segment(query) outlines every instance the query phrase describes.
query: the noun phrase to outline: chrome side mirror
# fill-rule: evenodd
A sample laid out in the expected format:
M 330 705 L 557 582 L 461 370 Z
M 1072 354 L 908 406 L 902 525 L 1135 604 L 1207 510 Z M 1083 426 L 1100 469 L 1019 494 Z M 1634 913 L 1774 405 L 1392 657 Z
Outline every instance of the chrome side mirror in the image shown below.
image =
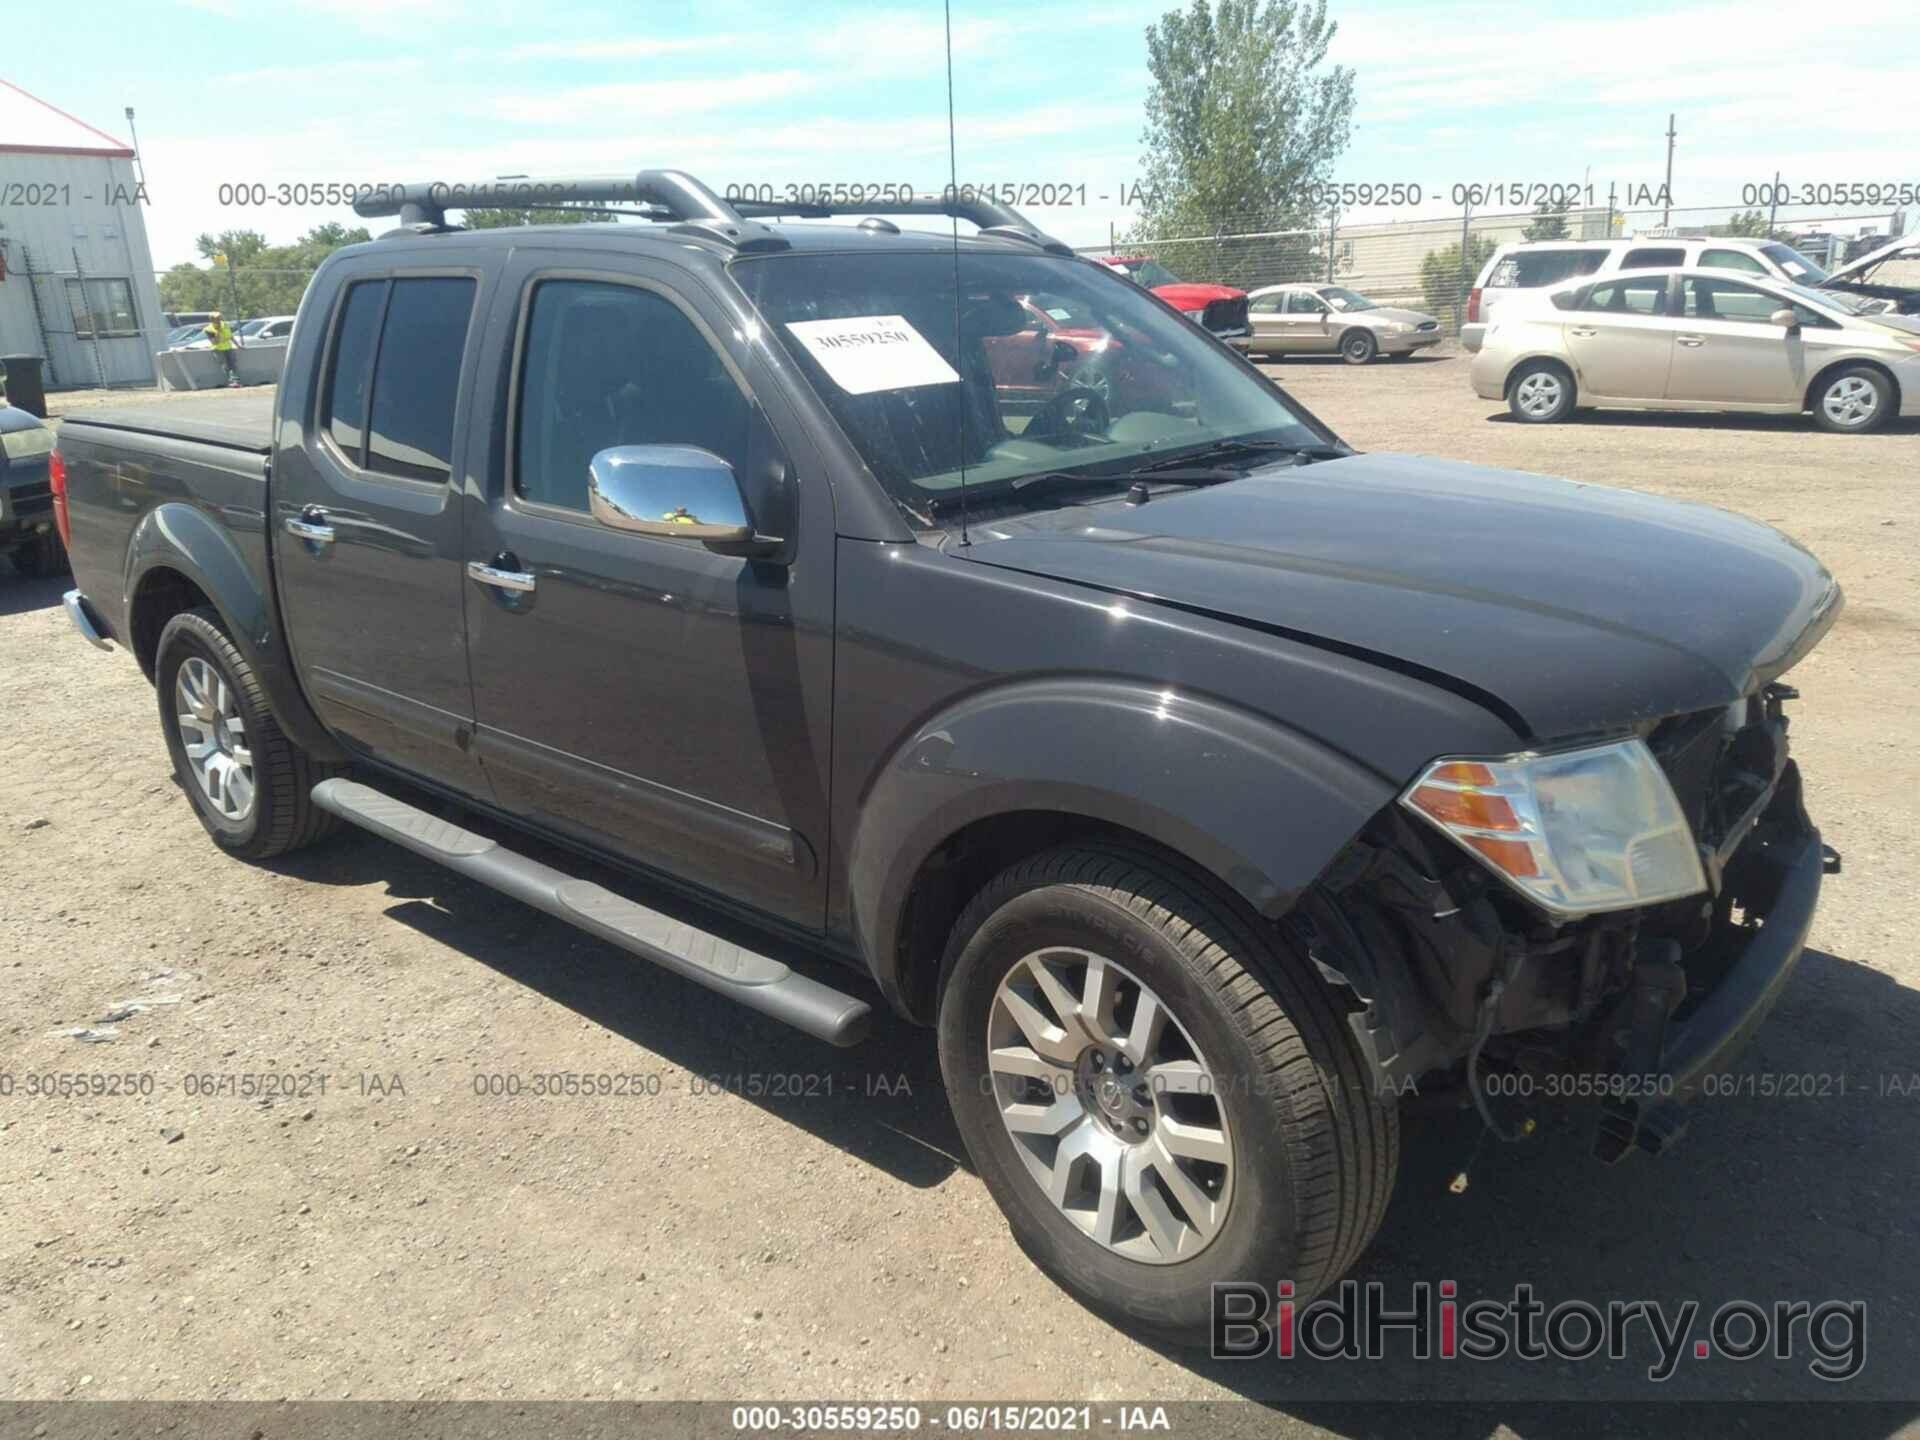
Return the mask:
M 711 452 L 691 445 L 619 445 L 596 453 L 589 465 L 588 499 L 591 514 L 600 523 L 612 529 L 664 538 L 697 540 L 723 553 L 750 555 L 766 553 L 781 542 L 757 535 L 732 466 Z

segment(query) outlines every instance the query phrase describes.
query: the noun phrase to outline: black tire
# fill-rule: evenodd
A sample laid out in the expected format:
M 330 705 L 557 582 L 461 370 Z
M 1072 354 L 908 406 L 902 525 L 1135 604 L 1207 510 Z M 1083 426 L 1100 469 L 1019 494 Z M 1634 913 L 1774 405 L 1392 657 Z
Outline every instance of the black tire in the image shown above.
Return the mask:
M 315 760 L 285 735 L 268 705 L 253 670 L 225 634 L 215 611 L 203 608 L 178 613 L 163 627 L 156 650 L 155 675 L 161 725 L 177 780 L 207 832 L 220 847 L 240 858 L 259 861 L 296 850 L 327 836 L 339 827 L 337 818 L 313 805 L 309 795 L 314 785 L 344 770 Z M 239 819 L 228 818 L 215 807 L 192 771 L 177 718 L 175 688 L 180 667 L 195 656 L 207 661 L 233 691 L 252 759 L 255 797 L 248 813 Z
M 1303 957 L 1287 953 L 1278 937 L 1201 877 L 1161 858 L 1089 844 L 1045 852 L 1005 871 L 969 902 L 949 941 L 938 1026 L 942 1071 L 958 1126 L 978 1171 L 1028 1257 L 1082 1302 L 1131 1329 L 1177 1344 L 1206 1344 L 1212 1286 L 1216 1281 L 1292 1282 L 1302 1302 L 1333 1284 L 1363 1251 L 1382 1219 L 1398 1163 L 1398 1112 L 1372 1093 L 1340 999 Z M 1054 944 L 1090 949 L 1123 967 L 1155 992 L 1222 1079 L 1216 1099 L 1233 1141 L 1233 1189 L 1215 1238 L 1188 1259 L 1143 1263 L 1101 1245 L 1058 1210 L 1023 1163 L 1001 1115 L 986 1057 L 992 1008 L 999 984 L 1024 957 Z
M 1551 360 L 1531 360 L 1523 363 L 1508 377 L 1507 396 L 1510 412 L 1516 420 L 1531 424 L 1555 423 L 1571 418 L 1577 405 L 1575 380 L 1565 366 Z M 1551 396 L 1551 403 L 1537 403 L 1540 398 Z
M 1371 332 L 1363 328 L 1355 328 L 1343 334 L 1340 340 L 1340 354 L 1347 364 L 1360 365 L 1371 363 L 1378 353 L 1377 341 Z
M 1811 408 L 1815 422 L 1821 429 L 1836 433 L 1861 434 L 1880 428 L 1890 418 L 1895 407 L 1893 388 L 1884 374 L 1871 366 L 1855 364 L 1842 367 L 1820 377 L 1810 393 Z M 1857 417 L 1850 424 L 1846 416 Z

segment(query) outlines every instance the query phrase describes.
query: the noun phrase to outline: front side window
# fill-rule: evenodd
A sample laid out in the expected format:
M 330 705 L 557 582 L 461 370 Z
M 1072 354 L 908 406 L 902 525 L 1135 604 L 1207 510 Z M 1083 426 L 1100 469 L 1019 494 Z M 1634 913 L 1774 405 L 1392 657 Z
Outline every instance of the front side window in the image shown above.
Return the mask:
M 69 279 L 64 283 L 75 335 L 81 338 L 105 338 L 135 336 L 140 333 L 134 306 L 131 284 L 127 279 Z
M 1286 309 L 1287 313 L 1301 315 L 1319 315 L 1326 311 L 1326 304 L 1310 293 L 1297 291 L 1288 293 Z
M 706 449 L 747 474 L 751 404 L 712 346 L 677 305 L 653 290 L 599 281 L 551 280 L 538 283 L 533 293 L 521 357 L 514 481 L 518 495 L 535 503 L 586 511 L 589 463 L 601 450 L 620 445 L 681 444 Z
M 1141 465 L 1225 450 L 1237 461 L 1278 448 L 1323 446 L 1330 441 L 1275 389 L 1190 324 L 1095 265 L 1037 254 L 932 250 L 886 254 L 788 254 L 736 259 L 730 273 L 761 314 L 768 337 L 790 354 L 870 470 L 916 522 L 932 527 L 965 488 L 969 502 L 1050 508 L 1060 503 L 1061 487 L 1125 488 Z M 1006 350 L 1031 321 L 1019 298 L 1037 293 L 1058 297 L 1086 319 L 1086 325 L 1060 333 L 1073 355 L 1049 351 L 1020 366 L 1006 363 Z
M 1787 306 L 1781 298 L 1740 282 L 1689 274 L 1682 281 L 1682 315 L 1689 319 L 1768 324 L 1773 313 Z

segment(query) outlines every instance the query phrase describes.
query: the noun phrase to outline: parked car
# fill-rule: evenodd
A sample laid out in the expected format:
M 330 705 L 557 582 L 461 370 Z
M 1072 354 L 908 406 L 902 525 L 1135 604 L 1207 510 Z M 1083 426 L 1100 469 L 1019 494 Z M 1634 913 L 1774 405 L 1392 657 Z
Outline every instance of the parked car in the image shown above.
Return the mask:
M 878 1002 L 933 1028 L 959 1135 L 1028 1254 L 1078 1297 L 1135 1329 L 1188 1342 L 1207 1336 L 1216 1281 L 1288 1277 L 1302 1303 L 1351 1266 L 1380 1222 L 1394 1180 L 1403 1092 L 1481 1105 L 1505 1135 L 1521 1124 L 1506 1079 L 1561 1072 L 1591 1076 L 1603 1159 L 1669 1143 L 1687 1100 L 1757 1024 L 1799 958 L 1828 864 L 1787 745 L 1785 676 L 1835 622 L 1841 591 L 1810 552 L 1765 525 L 1705 506 L 1415 456 L 1358 454 L 1269 380 L 1150 297 L 986 200 L 941 200 L 982 232 L 962 239 L 871 225 L 763 225 L 682 172 L 650 172 L 580 199 L 644 203 L 667 223 L 457 230 L 424 183 L 361 198 L 362 215 L 401 215 L 389 236 L 334 252 L 307 289 L 277 394 L 79 411 L 62 428 L 54 484 L 77 575 L 66 605 L 82 637 L 126 646 L 157 689 L 161 742 L 208 837 L 232 857 L 264 861 L 353 823 L 820 1040 L 857 1042 Z M 1166 391 L 1071 388 L 1011 426 L 986 349 L 1039 295 L 1171 377 Z M 517 833 L 555 840 L 655 882 L 646 902 L 518 853 Z M 417 780 L 465 810 L 429 814 L 392 787 Z M 464 204 L 513 204 L 515 183 L 460 189 Z
M 1859 433 L 1877 428 L 1896 415 L 1920 415 L 1920 319 L 1862 311 L 1870 304 L 1841 294 L 1723 270 L 1636 271 L 1571 282 L 1509 301 L 1489 328 L 1469 373 L 1477 395 L 1507 401 L 1514 417 L 1532 424 L 1566 419 L 1583 406 L 1691 411 L 1726 410 L 1795 414 L 1809 410 L 1822 429 Z
M 30 576 L 56 573 L 65 568 L 65 552 L 54 522 L 49 457 L 54 447 L 53 431 L 31 412 L 0 401 L 0 552 L 9 555 L 17 573 Z
M 1401 359 L 1442 340 L 1438 319 L 1422 312 L 1380 305 L 1345 286 L 1298 283 L 1262 287 L 1249 294 L 1250 353 L 1269 357 L 1293 354 L 1338 354 L 1350 364 L 1367 364 L 1379 354 Z
M 270 345 L 286 343 L 290 338 L 295 320 L 295 316 L 272 316 L 250 319 L 236 329 L 236 337 L 240 343 L 250 346 L 260 344 Z
M 190 312 L 167 312 L 163 317 L 168 325 L 176 328 L 189 326 L 202 327 L 210 320 L 215 312 L 211 311 Z
M 1820 288 L 1842 292 L 1863 301 L 1879 301 L 1882 307 L 1904 315 L 1920 315 L 1920 236 L 1907 235 L 1898 237 L 1836 270 L 1822 282 Z
M 207 348 L 210 344 L 205 334 L 204 322 L 196 324 L 183 324 L 169 331 L 165 339 L 165 348 L 169 350 L 199 348 Z
M 1825 270 L 1781 241 L 1726 237 L 1702 238 L 1639 237 L 1619 240 L 1521 242 L 1502 245 L 1485 264 L 1469 293 L 1461 335 L 1462 346 L 1469 352 L 1477 351 L 1495 309 L 1517 292 L 1543 289 L 1570 279 L 1642 269 L 1714 268 L 1747 273 L 1805 285 L 1818 285 L 1827 278 Z
M 1236 349 L 1246 350 L 1250 334 L 1246 293 L 1228 286 L 1184 281 L 1163 265 L 1147 256 L 1111 257 L 1096 257 L 1100 262 L 1153 293 Z

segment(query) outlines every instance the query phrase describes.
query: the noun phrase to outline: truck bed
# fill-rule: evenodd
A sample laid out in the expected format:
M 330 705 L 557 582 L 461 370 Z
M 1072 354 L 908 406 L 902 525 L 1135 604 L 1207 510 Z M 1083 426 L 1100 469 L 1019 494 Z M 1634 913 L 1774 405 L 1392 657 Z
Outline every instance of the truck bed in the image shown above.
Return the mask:
M 186 392 L 176 397 L 136 405 L 93 407 L 68 415 L 62 426 L 86 426 L 175 439 L 185 439 L 264 455 L 271 449 L 275 393 L 275 387 L 263 386 L 238 391 Z

